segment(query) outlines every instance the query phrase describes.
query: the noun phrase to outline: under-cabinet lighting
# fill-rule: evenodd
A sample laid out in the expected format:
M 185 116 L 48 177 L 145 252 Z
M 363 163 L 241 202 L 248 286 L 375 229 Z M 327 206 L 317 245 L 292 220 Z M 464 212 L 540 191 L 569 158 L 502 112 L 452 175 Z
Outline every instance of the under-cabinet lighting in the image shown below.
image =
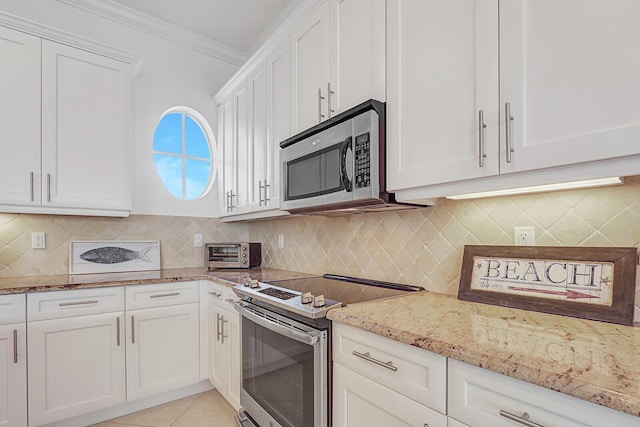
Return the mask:
M 610 177 L 608 178 L 594 179 L 561 183 L 532 186 L 483 192 L 454 195 L 450 196 L 445 196 L 449 199 L 459 200 L 464 199 L 481 198 L 520 194 L 524 194 L 562 190 L 595 187 L 601 186 L 618 185 L 623 184 L 623 178 L 619 177 Z

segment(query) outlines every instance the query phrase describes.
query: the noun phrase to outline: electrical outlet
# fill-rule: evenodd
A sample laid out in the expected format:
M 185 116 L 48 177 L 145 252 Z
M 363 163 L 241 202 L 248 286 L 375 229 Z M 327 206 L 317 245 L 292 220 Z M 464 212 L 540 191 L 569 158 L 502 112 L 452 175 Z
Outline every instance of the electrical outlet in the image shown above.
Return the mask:
M 278 234 L 278 247 L 280 248 L 284 248 L 284 238 L 283 234 Z
M 535 245 L 534 227 L 514 227 L 514 239 L 515 245 L 520 245 L 531 246 Z
M 32 241 L 32 248 L 35 249 L 43 249 L 46 247 L 45 234 L 44 232 L 33 232 L 31 233 Z
M 198 233 L 194 235 L 194 247 L 201 248 L 199 247 L 203 247 L 203 235 L 199 233 Z

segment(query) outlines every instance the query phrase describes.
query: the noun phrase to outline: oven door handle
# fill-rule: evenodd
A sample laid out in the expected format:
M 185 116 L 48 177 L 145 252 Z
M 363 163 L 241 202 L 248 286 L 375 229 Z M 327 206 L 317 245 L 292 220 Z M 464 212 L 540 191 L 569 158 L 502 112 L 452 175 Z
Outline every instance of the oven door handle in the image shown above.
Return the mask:
M 257 324 L 299 342 L 312 346 L 316 345 L 318 342 L 318 336 L 309 335 L 289 328 L 259 316 L 246 309 L 241 302 L 234 303 L 234 308 L 243 316 Z

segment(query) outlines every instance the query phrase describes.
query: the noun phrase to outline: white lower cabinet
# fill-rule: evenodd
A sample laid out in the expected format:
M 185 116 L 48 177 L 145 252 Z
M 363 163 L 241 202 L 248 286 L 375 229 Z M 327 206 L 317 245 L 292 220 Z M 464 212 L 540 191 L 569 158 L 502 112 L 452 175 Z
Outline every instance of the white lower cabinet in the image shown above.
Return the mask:
M 545 427 L 597 427 L 608 426 L 625 427 L 638 426 L 640 422 L 638 417 L 588 402 L 507 376 L 449 359 L 448 366 L 448 415 L 472 427 L 511 427 L 519 425 L 541 425 Z
M 27 423 L 27 372 L 26 349 L 25 300 L 25 295 L 10 295 L 0 297 L 0 427 L 24 427 Z
M 228 301 L 232 291 L 227 287 L 211 284 L 209 292 L 209 304 L 208 308 L 209 324 L 209 379 L 211 383 L 232 406 L 237 410 L 240 406 L 240 325 L 239 314 L 231 309 L 231 305 Z
M 29 414 L 29 426 L 37 426 L 83 414 L 125 402 L 125 357 L 123 311 L 112 313 L 106 313 L 28 322 Z
M 338 323 L 333 323 L 333 427 L 358 427 L 367 425 L 416 426 L 443 427 L 447 426 L 446 406 L 446 358 L 393 340 Z
M 199 379 L 199 330 L 198 281 L 175 284 L 150 285 L 127 287 L 126 292 L 127 312 L 126 316 L 127 332 L 126 350 L 127 372 L 127 396 L 129 401 L 197 383 Z
M 353 427 L 370 426 L 447 427 L 447 417 L 379 383 L 373 381 L 335 362 L 333 373 L 334 377 L 333 390 L 333 427 Z
M 460 422 L 453 418 L 449 417 L 447 419 L 447 427 L 470 427 Z

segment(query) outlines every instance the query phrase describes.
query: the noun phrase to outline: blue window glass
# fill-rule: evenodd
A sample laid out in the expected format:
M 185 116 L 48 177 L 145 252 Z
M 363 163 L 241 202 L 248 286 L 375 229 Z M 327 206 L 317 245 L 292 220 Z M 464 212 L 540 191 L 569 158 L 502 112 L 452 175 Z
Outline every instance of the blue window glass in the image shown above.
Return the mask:
M 167 190 L 175 197 L 184 200 L 193 200 L 201 197 L 209 190 L 212 170 L 211 146 L 203 127 L 207 125 L 202 120 L 198 120 L 187 112 L 179 109 L 173 109 L 162 117 L 155 131 L 153 145 L 154 162 L 161 181 Z

